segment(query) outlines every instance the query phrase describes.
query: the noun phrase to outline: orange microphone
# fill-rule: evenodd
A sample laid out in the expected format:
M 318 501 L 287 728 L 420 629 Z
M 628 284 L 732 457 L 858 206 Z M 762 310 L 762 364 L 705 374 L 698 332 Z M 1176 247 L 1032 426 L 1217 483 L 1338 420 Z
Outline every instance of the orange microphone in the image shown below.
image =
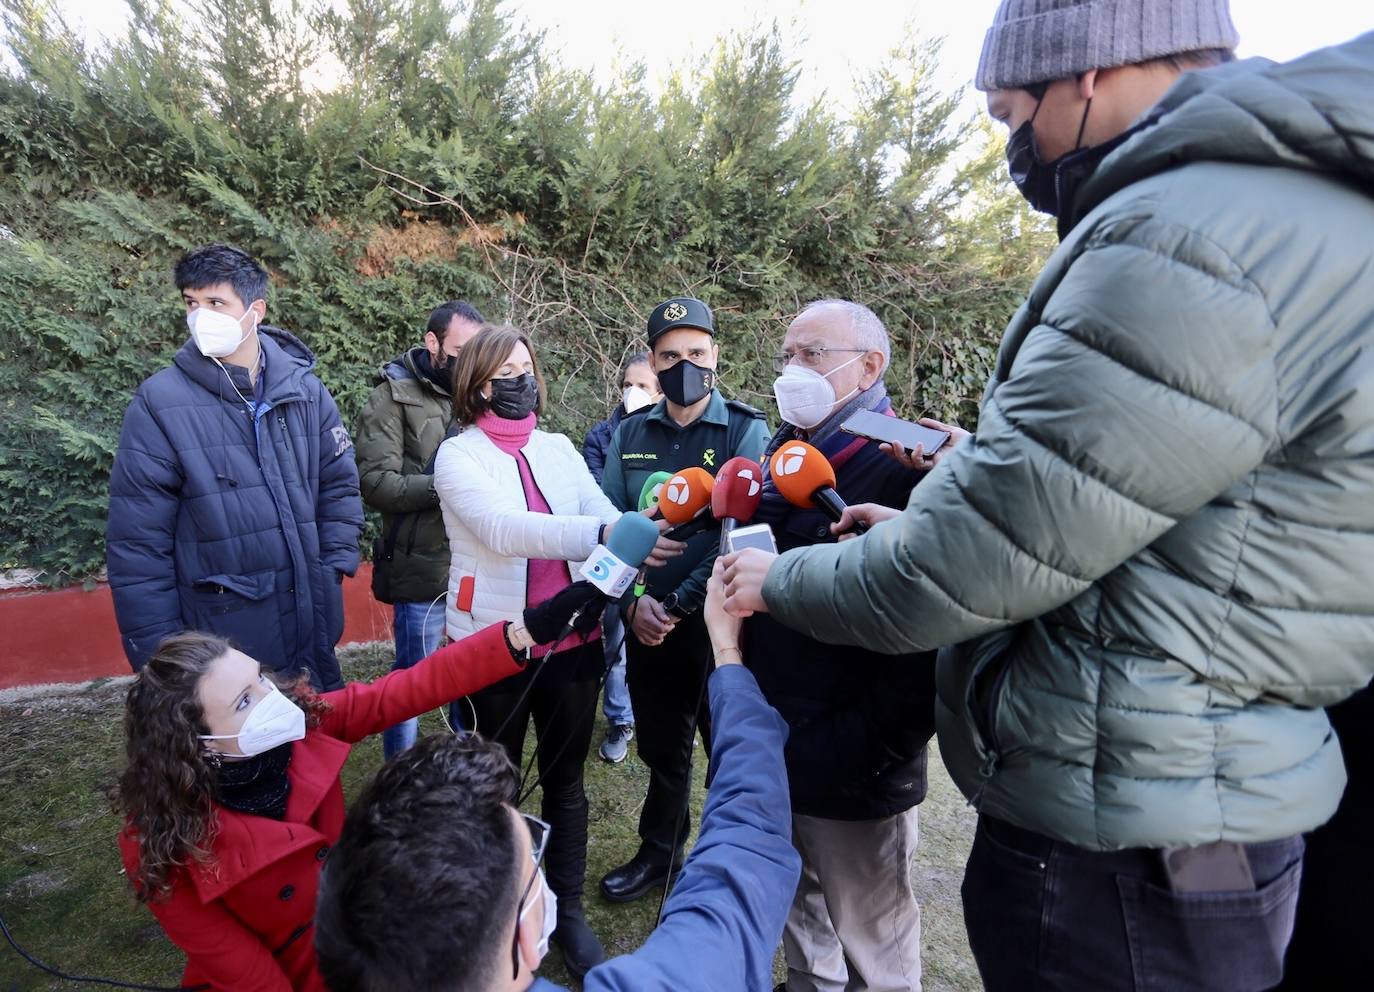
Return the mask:
M 815 506 L 834 522 L 840 522 L 847 505 L 835 490 L 836 476 L 833 468 L 826 457 L 814 446 L 799 440 L 785 442 L 770 459 L 770 474 L 780 494 L 793 506 L 804 507 Z M 868 528 L 866 523 L 859 521 L 853 526 L 856 533 L 864 533 Z
M 663 486 L 659 497 L 658 508 L 663 517 L 674 526 L 663 535 L 674 540 L 683 540 L 704 529 L 703 524 L 708 525 L 714 522 L 708 511 L 715 479 L 703 468 L 694 466 L 685 469 L 671 477 Z

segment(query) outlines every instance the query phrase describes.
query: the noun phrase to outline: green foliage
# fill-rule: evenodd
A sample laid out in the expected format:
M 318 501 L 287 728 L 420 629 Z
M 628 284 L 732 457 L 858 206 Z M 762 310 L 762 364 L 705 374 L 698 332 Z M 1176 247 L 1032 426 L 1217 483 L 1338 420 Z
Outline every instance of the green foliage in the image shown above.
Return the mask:
M 958 120 L 959 97 L 932 84 L 939 45 L 910 38 L 860 88 L 857 110 L 849 117 L 795 100 L 796 67 L 778 30 L 722 39 L 709 63 L 651 92 L 642 66 L 631 65 L 607 88 L 548 59 L 542 37 L 517 28 L 497 0 L 358 0 L 307 7 L 302 0 L 194 0 L 193 10 L 155 0 L 131 0 L 128 37 L 93 53 L 38 0 L 0 0 L 15 71 L 0 71 L 0 450 L 0 568 L 36 567 L 53 582 L 93 575 L 102 566 L 105 493 L 123 411 L 139 381 L 168 362 L 187 334 L 169 272 L 180 252 L 216 240 L 253 251 L 273 273 L 269 320 L 297 333 L 317 354 L 317 370 L 351 421 L 371 388 L 377 367 L 414 342 L 432 305 L 459 296 L 533 331 L 552 389 L 548 427 L 578 437 L 613 402 L 618 365 L 638 346 L 646 313 L 667 294 L 696 293 L 717 308 L 726 390 L 762 406 L 771 404 L 769 363 L 790 317 L 810 298 L 840 295 L 870 304 L 890 326 L 895 362 L 888 382 L 902 413 L 972 422 L 1000 332 L 1050 240 L 1002 179 L 1001 142 L 986 128 Z

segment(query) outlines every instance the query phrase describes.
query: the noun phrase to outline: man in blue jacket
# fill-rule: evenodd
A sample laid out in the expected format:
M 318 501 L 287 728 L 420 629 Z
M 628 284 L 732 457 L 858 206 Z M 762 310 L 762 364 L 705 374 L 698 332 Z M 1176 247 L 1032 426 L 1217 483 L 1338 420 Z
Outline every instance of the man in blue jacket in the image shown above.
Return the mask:
M 546 952 L 556 914 L 555 901 L 539 866 L 549 827 L 514 807 L 519 775 L 502 750 L 472 735 L 465 737 L 432 736 L 387 764 L 352 809 L 322 877 L 316 912 L 315 941 L 321 973 L 332 992 L 455 992 L 547 992 L 557 987 L 533 974 Z M 788 792 L 782 754 L 786 725 L 764 700 L 752 675 L 739 664 L 738 622 L 723 614 L 718 576 L 708 588 L 706 619 L 717 668 L 707 680 L 713 724 L 713 776 L 697 844 L 684 866 L 658 927 L 638 951 L 603 962 L 588 972 L 581 987 L 588 992 L 753 992 L 770 987 L 773 954 L 799 874 L 799 858 L 791 846 Z
M 760 612 L 744 624 L 744 656 L 767 701 L 776 707 L 790 729 L 785 753 L 793 811 L 792 837 L 804 867 L 783 936 L 788 976 L 782 992 L 920 992 L 920 915 L 909 875 L 917 840 L 917 807 L 926 793 L 926 746 L 934 731 L 934 651 L 890 656 L 860 646 L 845 652 L 843 665 L 835 664 L 835 649 Z M 894 417 L 883 379 L 891 358 L 888 330 L 869 308 L 849 301 L 830 299 L 810 304 L 790 323 L 774 365 L 779 374 L 774 389 L 783 423 L 768 445 L 764 464 L 782 447 L 798 438 L 816 446 L 835 468 L 837 493 L 848 503 L 903 507 L 923 474 L 886 456 L 876 442 L 842 432 L 841 425 L 863 410 Z M 827 519 L 817 508 L 791 506 L 766 473 L 762 499 L 753 521 L 771 525 L 780 552 L 836 541 Z
M 602 641 L 606 653 L 607 673 L 604 686 L 603 710 L 608 725 L 607 736 L 598 750 L 602 759 L 617 765 L 625 760 L 634 729 L 634 715 L 627 684 L 625 640 L 627 632 L 617 604 L 613 604 L 604 612 Z M 582 450 L 586 464 L 598 483 L 602 483 L 607 453 L 619 425 L 625 417 L 655 404 L 661 397 L 657 379 L 652 370 L 649 352 L 640 352 L 631 356 L 622 369 L 622 397 L 606 419 L 595 424 L 586 434 Z
M 185 306 L 191 336 L 170 365 L 142 382 L 126 412 L 111 477 L 106 541 L 108 574 L 124 649 L 134 670 L 139 670 L 164 636 L 192 628 L 230 638 L 241 650 L 283 672 L 306 672 L 317 689 L 326 690 L 343 686 L 333 648 L 343 632 L 342 578 L 357 571 L 363 517 L 352 441 L 329 392 L 312 372 L 315 357 L 297 337 L 265 324 L 267 273 L 250 255 L 222 244 L 188 252 L 178 263 L 173 276 Z

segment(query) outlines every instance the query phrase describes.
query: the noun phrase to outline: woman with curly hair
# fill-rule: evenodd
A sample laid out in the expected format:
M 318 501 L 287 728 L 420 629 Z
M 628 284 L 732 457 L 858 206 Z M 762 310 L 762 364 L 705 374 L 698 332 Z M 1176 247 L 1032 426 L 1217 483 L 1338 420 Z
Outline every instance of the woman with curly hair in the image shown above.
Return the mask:
M 353 742 L 519 672 L 531 646 L 555 638 L 571 615 L 597 594 L 583 582 L 526 611 L 520 620 L 488 627 L 442 649 L 412 668 L 317 696 L 304 681 L 287 685 L 220 637 L 190 631 L 164 639 L 129 691 L 124 722 L 128 763 L 118 782 L 117 801 L 127 821 L 118 843 L 138 900 L 147 904 L 168 935 L 188 956 L 182 985 L 238 992 L 324 992 L 315 959 L 312 924 L 319 873 L 342 827 L 345 811 L 339 775 Z

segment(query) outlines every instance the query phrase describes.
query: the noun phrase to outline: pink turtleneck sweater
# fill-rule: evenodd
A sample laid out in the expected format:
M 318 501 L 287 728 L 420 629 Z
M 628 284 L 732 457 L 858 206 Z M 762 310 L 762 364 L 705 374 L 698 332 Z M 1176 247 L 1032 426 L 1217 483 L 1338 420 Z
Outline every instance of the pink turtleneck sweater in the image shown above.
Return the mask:
M 511 456 L 516 460 L 527 507 L 531 512 L 550 514 L 551 508 L 535 482 L 530 466 L 522 451 L 537 425 L 537 416 L 533 413 L 519 420 L 504 419 L 488 411 L 480 414 L 475 423 L 499 450 Z M 567 587 L 572 581 L 568 563 L 562 560 L 528 559 L 526 606 L 540 603 Z M 575 634 L 556 645 L 560 651 L 600 639 L 599 625 L 586 638 Z M 538 658 L 549 654 L 550 646 L 541 645 L 531 649 L 531 657 Z

